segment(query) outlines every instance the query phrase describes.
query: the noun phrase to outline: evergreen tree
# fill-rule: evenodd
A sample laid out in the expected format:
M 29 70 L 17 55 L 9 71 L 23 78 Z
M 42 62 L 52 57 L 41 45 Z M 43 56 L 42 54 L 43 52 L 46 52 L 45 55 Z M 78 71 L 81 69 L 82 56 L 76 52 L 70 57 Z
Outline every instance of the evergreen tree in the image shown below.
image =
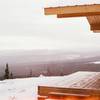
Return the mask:
M 8 62 L 6 65 L 4 78 L 7 79 L 9 79 L 9 69 Z
M 11 71 L 10 75 L 10 79 L 13 79 L 13 73 Z

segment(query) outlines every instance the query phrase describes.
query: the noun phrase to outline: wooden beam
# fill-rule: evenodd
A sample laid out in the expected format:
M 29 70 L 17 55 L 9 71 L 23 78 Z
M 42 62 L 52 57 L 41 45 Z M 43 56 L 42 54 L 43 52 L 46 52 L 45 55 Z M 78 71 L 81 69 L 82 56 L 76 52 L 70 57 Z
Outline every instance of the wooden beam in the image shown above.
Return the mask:
M 91 12 L 89 13 L 78 13 L 72 14 L 74 13 L 68 14 L 57 14 L 57 18 L 62 18 L 75 17 L 80 17 L 93 16 L 100 15 L 100 12 Z
M 100 96 L 94 96 L 88 95 L 84 94 L 86 95 L 80 94 L 75 94 L 67 93 L 63 93 L 57 92 L 59 93 L 55 92 L 50 92 L 48 95 L 48 99 L 50 100 L 54 99 L 52 100 L 68 100 L 66 99 L 71 100 L 100 100 Z
M 87 19 L 90 25 L 90 29 L 94 32 L 96 33 L 100 33 L 100 15 L 98 16 L 99 15 L 95 16 L 88 16 Z
M 72 16 L 70 17 L 83 16 L 87 16 L 100 15 L 100 4 L 96 4 L 92 5 L 82 5 L 72 6 L 68 6 L 56 7 L 44 8 L 45 15 L 58 15 L 58 18 L 60 14 L 67 14 L 65 15 L 69 17 Z
M 97 96 L 100 96 L 100 90 L 95 90 L 97 89 L 93 90 L 95 89 L 85 89 L 71 88 L 66 88 L 56 87 L 42 86 L 38 86 L 38 94 L 42 96 L 48 96 L 49 93 L 52 92 L 65 93 L 74 94 L 74 93 L 78 95 L 78 94 L 83 95 L 88 95 L 95 96 L 93 95 Z
M 100 30 L 100 24 L 91 24 L 90 27 L 91 25 L 91 30 Z
M 95 33 L 100 33 L 100 30 L 91 30 Z
M 88 19 L 89 24 L 100 24 L 100 15 L 96 15 L 94 16 L 87 16 L 87 21 Z

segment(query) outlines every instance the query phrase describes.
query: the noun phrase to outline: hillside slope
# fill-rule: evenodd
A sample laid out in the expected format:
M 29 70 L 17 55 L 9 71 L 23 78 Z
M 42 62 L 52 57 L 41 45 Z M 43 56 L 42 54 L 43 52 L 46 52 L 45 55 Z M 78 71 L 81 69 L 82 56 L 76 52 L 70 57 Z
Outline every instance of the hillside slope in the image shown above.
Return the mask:
M 50 82 L 56 79 L 60 79 L 62 77 L 39 77 L 37 78 L 29 78 L 19 79 L 15 79 L 0 81 L 0 100 L 38 100 L 36 99 L 37 97 L 37 86 L 44 83 Z

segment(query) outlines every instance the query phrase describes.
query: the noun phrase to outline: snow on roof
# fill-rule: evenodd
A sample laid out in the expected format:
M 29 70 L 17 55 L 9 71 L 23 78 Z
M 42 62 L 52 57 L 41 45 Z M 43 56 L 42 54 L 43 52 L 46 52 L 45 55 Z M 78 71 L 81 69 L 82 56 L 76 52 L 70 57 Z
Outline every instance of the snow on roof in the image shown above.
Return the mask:
M 46 0 L 44 6 L 47 7 L 51 7 L 64 6 L 68 6 L 79 5 L 83 5 L 96 4 L 100 4 L 100 0 Z

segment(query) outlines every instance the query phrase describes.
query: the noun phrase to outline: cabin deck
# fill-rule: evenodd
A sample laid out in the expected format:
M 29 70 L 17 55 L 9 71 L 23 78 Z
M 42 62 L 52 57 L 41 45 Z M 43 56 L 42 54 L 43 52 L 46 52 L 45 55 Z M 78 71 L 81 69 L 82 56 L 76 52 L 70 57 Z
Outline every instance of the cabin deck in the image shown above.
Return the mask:
M 89 96 L 87 95 L 92 96 L 96 96 L 100 97 L 100 72 L 86 72 L 82 71 L 84 72 L 77 72 L 67 76 L 64 76 L 58 80 L 56 80 L 52 82 L 47 84 L 43 84 L 42 86 L 38 86 L 38 94 L 42 96 L 47 96 L 52 94 L 53 92 L 53 95 L 60 95 L 58 94 L 65 95 L 69 95 L 67 94 L 74 95 L 72 94 L 80 96 L 84 95 Z M 96 100 L 99 100 L 100 98 L 98 99 Z

